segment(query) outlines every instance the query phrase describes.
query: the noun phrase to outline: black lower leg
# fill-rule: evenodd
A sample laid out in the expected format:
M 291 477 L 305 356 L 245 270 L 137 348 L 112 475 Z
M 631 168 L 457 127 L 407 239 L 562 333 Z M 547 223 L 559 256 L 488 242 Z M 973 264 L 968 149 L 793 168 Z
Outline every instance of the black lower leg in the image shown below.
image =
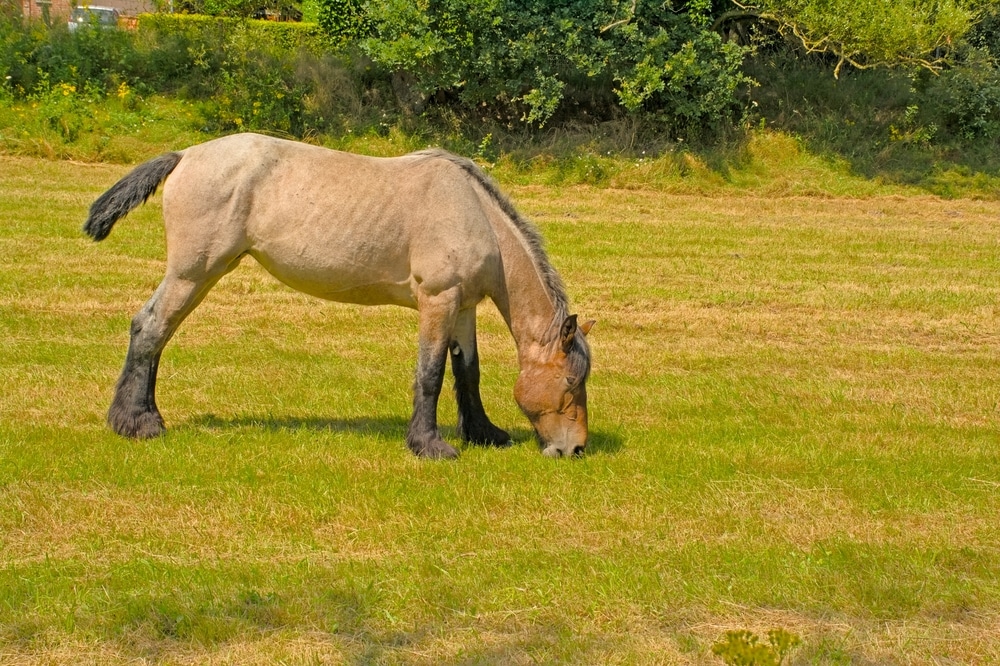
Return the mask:
M 480 388 L 480 374 L 478 356 L 474 349 L 468 354 L 464 353 L 460 345 L 454 343 L 450 350 L 452 366 L 455 382 L 455 392 L 458 409 L 458 430 L 463 441 L 479 444 L 498 446 L 510 445 L 511 440 L 509 434 L 492 423 L 487 416 L 481 399 Z
M 125 365 L 116 386 L 115 395 L 108 413 L 108 423 L 115 432 L 126 437 L 141 439 L 159 436 L 165 431 L 164 424 L 155 402 L 155 386 L 160 354 L 142 355 L 135 353 L 134 344 L 130 344 Z
M 418 359 L 417 375 L 414 384 L 414 400 L 413 411 L 406 438 L 408 447 L 419 456 L 433 458 L 453 458 L 457 456 L 457 451 L 441 439 L 437 425 L 437 405 L 443 382 L 445 354 L 422 350 Z

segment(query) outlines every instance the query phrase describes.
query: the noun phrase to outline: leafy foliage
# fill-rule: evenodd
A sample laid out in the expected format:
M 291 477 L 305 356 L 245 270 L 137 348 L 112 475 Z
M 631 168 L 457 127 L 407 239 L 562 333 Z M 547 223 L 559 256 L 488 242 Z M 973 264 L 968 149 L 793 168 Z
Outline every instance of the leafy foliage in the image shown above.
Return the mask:
M 845 63 L 861 68 L 883 65 L 915 64 L 936 69 L 945 63 L 951 47 L 970 29 L 977 17 L 978 0 L 896 0 L 892 2 L 881 0 L 760 0 L 752 5 L 760 16 L 775 21 L 781 31 L 794 35 L 808 51 L 830 53 L 837 57 L 836 74 Z
M 370 24 L 362 9 L 359 0 L 326 0 L 317 8 L 317 22 L 323 31 L 337 43 L 342 45 L 356 41 L 367 36 L 370 30 Z
M 158 54 L 176 68 L 168 77 L 174 81 L 183 81 L 187 94 L 211 98 L 213 103 L 208 118 L 212 129 L 225 131 L 242 130 L 269 130 L 300 136 L 323 126 L 327 119 L 335 117 L 339 104 L 332 94 L 323 95 L 323 105 L 318 104 L 317 77 L 328 77 L 339 65 L 325 55 L 326 43 L 315 25 L 265 22 L 186 16 L 155 15 L 142 18 L 140 30 Z
M 509 118 L 542 125 L 556 116 L 569 100 L 598 111 L 621 105 L 629 112 L 648 112 L 667 122 L 690 126 L 723 122 L 739 109 L 738 89 L 750 81 L 739 72 L 747 48 L 724 41 L 711 30 L 708 3 L 692 3 L 680 12 L 665 4 L 589 0 L 561 1 L 460 0 L 371 2 L 364 0 L 323 0 L 321 24 L 328 33 L 340 39 L 357 38 L 366 55 L 389 72 L 406 74 L 403 80 L 421 102 L 433 98 L 454 99 L 469 109 L 486 104 L 506 108 Z
M 949 59 L 937 75 L 924 68 L 857 68 L 845 64 L 838 79 L 828 75 L 838 59 L 828 54 L 805 55 L 790 42 L 770 38 L 755 42 L 754 31 L 736 32 L 724 19 L 732 3 L 700 0 L 670 7 L 654 3 L 528 0 L 515 5 L 509 0 L 391 0 L 327 0 L 313 12 L 320 25 L 175 14 L 144 15 L 137 31 L 82 30 L 0 17 L 0 98 L 13 105 L 37 104 L 64 121 L 45 122 L 52 141 L 87 144 L 87 135 L 109 136 L 86 117 L 126 85 L 137 109 L 148 96 L 165 93 L 191 103 L 184 109 L 200 116 L 191 127 L 213 133 L 252 129 L 302 136 L 324 135 L 336 142 L 363 133 L 382 138 L 402 132 L 420 146 L 434 141 L 471 154 L 490 136 L 483 158 L 494 162 L 515 151 L 519 162 L 551 148 L 588 175 L 603 173 L 599 153 L 656 154 L 678 148 L 677 138 L 705 144 L 760 126 L 796 134 L 817 152 L 844 157 L 861 173 L 891 172 L 898 178 L 900 161 L 919 165 L 906 178 L 914 183 L 935 171 L 934 160 L 958 161 L 964 169 L 993 171 L 1000 137 L 1000 7 L 985 8 L 964 38 L 941 50 Z M 23 126 L 7 136 L 21 137 Z
M 962 66 L 946 71 L 939 79 L 932 82 L 928 96 L 934 100 L 947 127 L 966 141 L 1000 138 L 1000 69 L 986 59 L 981 51 L 976 51 Z
M 278 17 L 286 20 L 291 19 L 298 20 L 302 14 L 300 3 L 296 0 L 174 0 L 175 11 L 187 13 L 236 18 L 264 18 L 268 16 Z
M 966 46 L 959 51 L 959 61 L 928 86 L 928 97 L 936 101 L 947 128 L 967 141 L 1000 138 L 1000 6 L 994 5 L 984 11 L 980 20 L 969 33 Z
M 22 26 L 18 19 L 0 19 L 0 65 L 3 69 L 6 83 L 14 91 L 23 96 L 31 93 L 44 81 L 69 84 L 82 90 L 87 84 L 111 88 L 118 85 L 123 67 L 128 67 L 132 61 L 131 35 L 117 31 L 83 29 L 70 33 L 63 24 L 50 29 L 40 23 L 32 23 Z

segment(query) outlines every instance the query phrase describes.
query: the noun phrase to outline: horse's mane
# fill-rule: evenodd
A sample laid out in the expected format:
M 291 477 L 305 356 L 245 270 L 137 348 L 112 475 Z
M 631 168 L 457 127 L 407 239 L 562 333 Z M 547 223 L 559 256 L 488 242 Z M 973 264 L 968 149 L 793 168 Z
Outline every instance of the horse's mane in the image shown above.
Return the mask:
M 537 269 L 545 288 L 552 300 L 555 310 L 555 321 L 558 326 L 569 314 L 568 299 L 564 284 L 548 258 L 540 232 L 531 222 L 524 218 L 511 201 L 500 189 L 496 182 L 471 160 L 440 149 L 427 149 L 413 154 L 415 155 L 445 159 L 460 168 L 478 184 L 497 205 L 505 215 L 523 241 Z

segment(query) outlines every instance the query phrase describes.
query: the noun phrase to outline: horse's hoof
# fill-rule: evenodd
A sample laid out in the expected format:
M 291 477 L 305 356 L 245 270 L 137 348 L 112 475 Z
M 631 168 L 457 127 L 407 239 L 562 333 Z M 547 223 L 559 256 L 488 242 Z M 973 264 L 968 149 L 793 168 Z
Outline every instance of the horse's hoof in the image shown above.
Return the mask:
M 430 459 L 454 459 L 458 457 L 458 450 L 439 439 L 433 439 L 421 444 L 410 443 L 411 450 L 419 457 Z
M 442 442 L 427 446 L 418 452 L 418 456 L 430 459 L 456 459 L 458 456 L 458 451 L 453 447 L 447 444 Z
M 150 439 L 163 435 L 166 430 L 162 418 L 158 412 L 145 412 L 125 414 L 112 409 L 108 417 L 108 422 L 112 430 L 121 436 L 133 439 Z
M 484 424 L 484 426 L 473 428 L 466 434 L 465 440 L 470 443 L 483 446 L 490 446 L 498 448 L 505 448 L 513 445 L 513 440 L 507 432 L 495 426 L 491 423 Z

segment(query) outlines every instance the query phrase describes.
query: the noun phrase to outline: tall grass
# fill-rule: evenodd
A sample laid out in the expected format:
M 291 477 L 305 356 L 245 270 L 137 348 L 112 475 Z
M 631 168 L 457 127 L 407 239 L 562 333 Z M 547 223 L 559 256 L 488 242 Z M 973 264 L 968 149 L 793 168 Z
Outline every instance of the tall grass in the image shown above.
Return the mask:
M 414 313 L 325 303 L 289 291 L 251 264 L 226 277 L 181 328 L 163 356 L 159 400 L 171 432 L 153 442 L 126 442 L 107 431 L 103 416 L 126 348 L 128 321 L 162 275 L 163 249 L 156 202 L 134 213 L 100 246 L 78 231 L 89 202 L 123 172 L 123 168 L 0 156 L 0 340 L 0 660 L 4 663 L 719 663 L 710 648 L 730 630 L 783 628 L 802 637 L 794 663 L 983 663 L 1000 659 L 998 392 L 996 202 L 868 193 L 861 197 L 802 196 L 809 188 L 743 194 L 722 188 L 705 194 L 506 181 L 516 201 L 542 228 L 578 312 L 593 318 L 592 442 L 584 459 L 558 462 L 541 457 L 510 396 L 517 370 L 512 342 L 497 314 L 484 305 L 481 321 L 485 403 L 496 422 L 516 435 L 512 450 L 466 448 L 456 463 L 434 464 L 412 458 L 403 444 L 415 353 Z M 440 410 L 446 435 L 454 440 L 454 402 L 446 397 Z

